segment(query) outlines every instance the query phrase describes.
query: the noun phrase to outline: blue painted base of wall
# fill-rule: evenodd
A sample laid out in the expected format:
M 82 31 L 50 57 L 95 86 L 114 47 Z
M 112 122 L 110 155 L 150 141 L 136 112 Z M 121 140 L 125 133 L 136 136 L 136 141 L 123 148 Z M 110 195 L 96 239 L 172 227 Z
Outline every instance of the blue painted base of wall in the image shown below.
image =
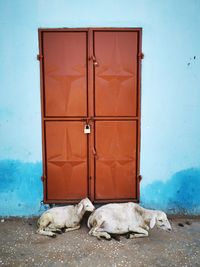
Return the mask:
M 0 163 L 0 216 L 27 216 L 38 215 L 45 210 L 46 206 L 41 206 L 41 202 L 43 199 L 43 189 L 41 180 L 42 170 L 42 162 L 34 163 L 25 163 L 20 161 L 6 160 L 2 160 Z M 141 205 L 148 208 L 156 209 L 160 209 L 168 213 L 177 214 L 200 215 L 200 169 L 191 168 L 174 174 L 171 178 L 165 182 L 156 181 L 146 186 L 141 185 Z
M 25 163 L 20 161 L 6 160 L 2 160 L 0 163 L 0 216 L 25 216 L 38 215 L 40 212 L 41 201 L 43 198 L 41 177 L 42 173 L 42 163 Z
M 194 168 L 189 168 L 191 169 L 184 170 L 176 173 L 169 179 L 166 182 L 156 181 L 146 186 L 145 187 L 141 186 L 141 205 L 146 206 L 144 207 L 155 209 L 159 209 L 163 210 L 169 214 L 177 214 L 196 215 L 200 215 L 200 169 Z

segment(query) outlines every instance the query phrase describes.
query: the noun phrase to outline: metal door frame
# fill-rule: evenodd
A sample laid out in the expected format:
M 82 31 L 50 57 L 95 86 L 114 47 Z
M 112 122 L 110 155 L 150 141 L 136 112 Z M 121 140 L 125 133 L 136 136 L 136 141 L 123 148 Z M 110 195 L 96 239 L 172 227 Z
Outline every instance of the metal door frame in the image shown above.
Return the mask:
M 94 36 L 95 31 L 123 31 L 137 32 L 138 36 L 138 43 L 137 78 L 137 116 L 133 119 L 137 121 L 137 145 L 136 170 L 137 174 L 136 181 L 136 199 L 124 199 L 122 200 L 118 199 L 106 200 L 102 200 L 94 201 L 94 164 L 90 163 L 94 161 L 94 134 L 87 135 L 87 150 L 88 158 L 88 192 L 91 200 L 96 203 L 105 203 L 108 201 L 119 202 L 130 201 L 139 202 L 140 196 L 140 183 L 141 179 L 140 170 L 140 150 L 141 122 L 141 60 L 143 59 L 142 46 L 142 28 L 134 28 L 130 27 L 126 28 L 114 28 L 100 27 L 98 28 L 38 28 L 39 50 L 39 54 L 37 58 L 40 62 L 40 81 L 41 103 L 41 108 L 42 140 L 42 150 L 43 170 L 43 174 L 41 178 L 43 182 L 43 197 L 44 203 L 48 203 L 50 204 L 55 203 L 59 204 L 70 203 L 77 203 L 78 200 L 48 200 L 47 195 L 47 182 L 46 175 L 47 169 L 46 154 L 45 131 L 45 122 L 50 120 L 65 121 L 80 121 L 80 120 L 91 123 L 92 128 L 94 128 L 95 121 L 101 120 L 106 117 L 97 117 L 93 116 L 94 106 L 94 90 L 93 86 L 94 82 L 94 78 L 93 63 L 92 58 L 94 54 L 93 52 Z M 45 106 L 44 101 L 44 74 L 43 51 L 43 32 L 86 32 L 87 50 L 86 54 L 88 58 L 87 65 L 87 116 L 82 118 L 70 117 L 62 116 L 62 118 L 52 117 L 45 117 L 45 113 L 44 110 Z M 130 120 L 130 117 L 124 117 L 123 115 L 123 120 Z M 107 120 L 114 118 L 108 115 Z M 117 121 L 121 117 L 116 117 L 115 117 Z

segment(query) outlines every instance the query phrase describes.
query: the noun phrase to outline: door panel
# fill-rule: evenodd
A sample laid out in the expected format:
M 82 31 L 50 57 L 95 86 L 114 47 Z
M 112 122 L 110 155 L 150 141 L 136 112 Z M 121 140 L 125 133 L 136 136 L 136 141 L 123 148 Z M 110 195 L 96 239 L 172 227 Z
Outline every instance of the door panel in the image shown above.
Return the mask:
M 137 176 L 136 168 L 137 138 L 136 140 L 137 132 L 137 127 L 135 121 L 97 121 L 95 124 L 95 144 L 97 155 L 95 158 L 95 167 L 96 171 L 95 180 L 95 199 L 100 200 L 105 199 L 125 199 L 136 198 L 136 174 Z
M 64 122 L 46 121 L 46 148 L 47 170 L 47 191 L 48 199 L 60 199 L 58 200 L 67 199 L 80 199 L 86 197 L 88 192 L 87 191 L 87 138 L 83 131 L 84 126 L 83 122 Z
M 45 116 L 87 116 L 87 59 L 86 32 L 69 32 L 65 33 L 61 32 L 44 32 L 43 37 L 44 70 L 45 110 Z
M 137 73 L 138 37 L 137 32 L 118 32 L 94 31 L 94 53 L 98 64 L 95 68 L 95 116 L 137 116 Z

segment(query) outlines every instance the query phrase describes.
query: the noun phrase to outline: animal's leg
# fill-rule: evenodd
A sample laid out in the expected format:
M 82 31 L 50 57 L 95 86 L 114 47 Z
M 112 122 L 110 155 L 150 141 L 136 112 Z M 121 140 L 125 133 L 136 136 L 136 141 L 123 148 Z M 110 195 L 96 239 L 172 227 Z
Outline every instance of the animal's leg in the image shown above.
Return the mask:
M 95 230 L 96 232 L 97 228 L 95 225 L 94 227 L 92 227 L 88 233 L 90 235 L 92 235 Z
M 129 238 L 131 239 L 139 237 L 147 237 L 148 236 L 148 232 L 147 234 L 130 234 Z
M 48 226 L 52 223 L 53 219 L 52 215 L 49 213 L 44 213 L 39 219 L 37 224 L 38 226 L 38 228 L 42 228 L 42 229 Z
M 98 226 L 93 227 L 89 232 L 89 234 L 94 236 L 98 238 L 99 239 L 103 238 L 101 237 L 108 239 L 106 240 L 110 240 L 111 238 L 110 234 L 109 234 L 102 229 L 97 227 Z
M 49 236 L 52 237 L 56 237 L 56 234 L 50 231 L 46 231 L 42 229 L 39 228 L 36 232 L 41 235 Z
M 46 231 L 56 232 L 60 234 L 62 233 L 62 230 L 60 228 L 52 227 L 49 226 L 44 229 Z
M 48 226 L 51 224 L 52 220 L 52 215 L 49 213 L 45 213 L 47 214 L 44 214 L 39 218 L 38 223 L 38 228 L 36 232 L 36 233 L 47 236 L 56 237 L 55 233 L 53 233 L 50 229 L 49 231 Z
M 106 233 L 108 232 L 100 231 L 93 231 L 91 235 L 95 236 L 99 239 L 103 238 L 102 237 L 108 240 L 111 240 L 111 238 L 110 234 Z
M 148 231 L 149 231 L 149 226 L 145 225 L 144 224 L 144 229 Z
M 90 235 L 92 235 L 94 228 L 91 228 L 89 232 L 87 233 Z
M 103 230 L 104 220 L 101 218 L 97 219 L 99 220 L 94 220 L 92 224 L 93 224 L 93 227 L 90 229 L 89 234 L 94 236 L 98 238 L 98 239 L 102 239 L 100 238 L 103 237 L 107 239 L 107 240 L 111 240 L 111 238 L 110 234 L 108 234 L 105 230 L 104 228 Z
M 77 226 L 69 228 L 66 228 L 65 231 L 66 232 L 77 230 L 80 228 L 80 225 L 77 225 Z
M 132 233 L 131 233 L 129 238 L 131 238 L 144 237 L 148 236 L 148 231 L 140 227 L 135 227 L 137 228 L 130 229 L 130 232 L 134 232 Z
M 94 223 L 92 228 L 90 229 L 89 234 L 89 235 L 93 235 L 93 232 L 97 232 L 103 224 L 103 222 L 102 222 L 98 224 L 97 225 L 97 221 L 94 222 L 96 223 Z

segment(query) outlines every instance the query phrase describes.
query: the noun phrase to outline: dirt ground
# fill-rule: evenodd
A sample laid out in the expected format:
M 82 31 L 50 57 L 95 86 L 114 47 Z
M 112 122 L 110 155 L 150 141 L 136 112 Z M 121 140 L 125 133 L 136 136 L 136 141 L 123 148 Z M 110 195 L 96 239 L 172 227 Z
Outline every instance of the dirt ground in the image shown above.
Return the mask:
M 170 218 L 173 230 L 170 234 L 156 228 L 150 231 L 150 236 L 146 238 L 130 239 L 122 237 L 120 242 L 113 239 L 110 241 L 102 240 L 98 240 L 94 237 L 88 235 L 88 230 L 84 221 L 81 229 L 73 232 L 65 233 L 54 238 L 39 235 L 35 233 L 36 229 L 36 218 L 0 218 L 0 266 L 57 266 L 68 266 L 107 267 L 111 266 L 115 267 L 120 266 L 124 267 L 157 266 L 175 266 L 188 267 L 200 266 L 200 218 Z

